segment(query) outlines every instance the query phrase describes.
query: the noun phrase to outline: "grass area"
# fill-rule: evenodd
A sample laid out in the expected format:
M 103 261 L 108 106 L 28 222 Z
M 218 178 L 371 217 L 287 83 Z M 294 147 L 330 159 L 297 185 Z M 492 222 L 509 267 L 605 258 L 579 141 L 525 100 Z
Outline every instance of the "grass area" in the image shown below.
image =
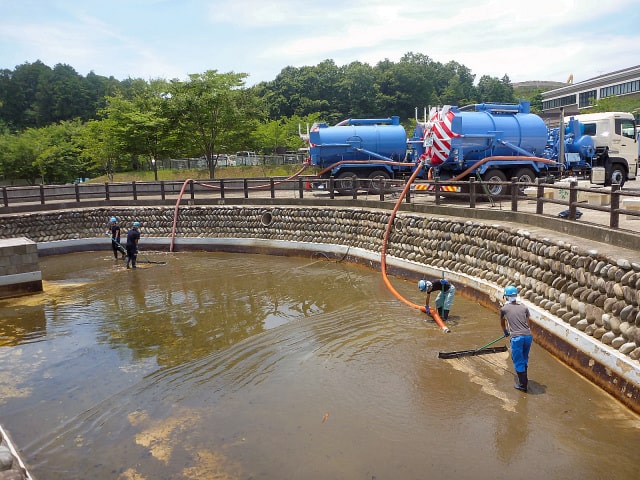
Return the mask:
M 239 178 L 288 177 L 298 172 L 303 166 L 299 164 L 282 165 L 219 167 L 215 169 L 215 179 Z M 188 179 L 204 180 L 209 179 L 209 173 L 207 169 L 183 169 L 177 170 L 159 169 L 157 173 L 158 177 L 158 181 L 182 181 Z M 151 182 L 155 180 L 153 170 L 146 170 L 144 171 L 117 172 L 114 176 L 113 182 Z M 107 175 L 90 179 L 90 183 L 103 183 L 109 181 Z M 315 169 L 309 168 L 303 173 L 308 174 L 315 174 Z

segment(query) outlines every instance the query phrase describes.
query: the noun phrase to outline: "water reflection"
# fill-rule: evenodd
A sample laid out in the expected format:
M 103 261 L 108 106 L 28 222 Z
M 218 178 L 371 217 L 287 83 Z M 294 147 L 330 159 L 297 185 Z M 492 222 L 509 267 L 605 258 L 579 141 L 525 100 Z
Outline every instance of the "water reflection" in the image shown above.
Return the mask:
M 588 478 L 591 474 L 633 479 L 633 464 L 587 453 L 607 450 L 612 440 L 611 415 L 615 415 L 615 439 L 618 457 L 633 454 L 640 430 L 638 419 L 596 388 L 582 380 L 534 345 L 530 378 L 546 388 L 538 395 L 525 396 L 514 390 L 509 353 L 440 361 L 437 352 L 475 348 L 500 333 L 496 315 L 460 297 L 454 303 L 454 333 L 445 335 L 421 313 L 409 309 L 391 296 L 376 272 L 323 260 L 205 253 L 153 254 L 167 261 L 167 265 L 143 264 L 135 271 L 99 252 L 45 258 L 41 264 L 46 292 L 32 297 L 34 304 L 0 303 L 3 335 L 14 340 L 0 347 L 0 419 L 9 426 L 38 478 L 63 479 L 352 478 L 495 478 L 495 472 L 517 468 L 519 478 Z M 408 298 L 422 298 L 414 284 L 393 278 L 394 286 Z M 590 432 L 588 437 L 565 434 L 577 428 Z M 594 401 L 607 416 L 592 415 Z M 563 403 L 573 406 L 570 418 L 560 407 Z

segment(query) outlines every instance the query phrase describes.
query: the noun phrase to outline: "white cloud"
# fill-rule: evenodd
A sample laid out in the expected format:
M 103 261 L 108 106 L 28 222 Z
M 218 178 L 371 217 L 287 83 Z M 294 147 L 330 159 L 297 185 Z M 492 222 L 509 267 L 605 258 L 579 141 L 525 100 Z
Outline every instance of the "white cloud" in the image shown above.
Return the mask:
M 102 75 L 126 76 L 180 78 L 210 69 L 248 73 L 252 81 L 272 80 L 285 66 L 313 65 L 330 58 L 340 65 L 359 60 L 373 65 L 387 58 L 396 62 L 407 52 L 422 53 L 439 62 L 456 61 L 470 68 L 477 78 L 486 74 L 500 77 L 506 73 L 515 81 L 532 79 L 564 81 L 571 72 L 576 80 L 640 63 L 634 49 L 640 39 L 637 28 L 640 4 L 639 0 L 610 0 L 606 2 L 591 0 L 540 0 L 534 2 L 515 2 L 511 0 L 406 1 L 393 3 L 386 0 L 330 0 L 304 3 L 297 0 L 275 0 L 268 2 L 253 0 L 189 0 L 182 2 L 167 0 L 145 0 L 131 3 L 123 0 L 113 0 L 107 4 L 73 0 L 54 0 L 30 5 L 0 3 L 0 67 L 7 68 L 39 58 L 47 64 L 68 63 L 82 73 L 93 70 Z

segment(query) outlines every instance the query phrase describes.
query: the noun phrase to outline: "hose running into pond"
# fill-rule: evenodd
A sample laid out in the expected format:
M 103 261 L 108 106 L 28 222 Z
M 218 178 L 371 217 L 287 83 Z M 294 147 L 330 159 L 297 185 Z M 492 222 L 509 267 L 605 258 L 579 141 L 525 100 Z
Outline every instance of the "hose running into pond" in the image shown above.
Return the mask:
M 404 188 L 397 201 L 391 213 L 384 233 L 381 254 L 381 271 L 384 282 L 387 287 L 394 296 L 401 301 L 411 307 L 426 313 L 426 309 L 424 305 L 419 305 L 412 302 L 402 296 L 393 286 L 388 278 L 387 273 L 386 261 L 387 247 L 391 231 L 393 229 L 395 216 L 402 202 L 416 177 L 419 175 L 424 165 L 421 163 L 415 170 L 413 174 L 406 183 Z M 435 308 L 431 312 L 433 318 L 437 325 L 442 329 L 444 333 L 449 333 L 450 329 L 446 325 Z
M 420 163 L 406 183 L 402 192 L 397 200 L 395 205 L 390 215 L 388 223 L 384 234 L 381 252 L 381 271 L 384 283 L 393 295 L 401 301 L 411 307 L 426 313 L 425 306 L 416 304 L 403 297 L 393 286 L 387 276 L 386 260 L 387 248 L 391 231 L 393 229 L 395 216 L 403 200 L 406 196 L 413 182 L 423 169 L 424 165 Z M 178 217 L 179 207 L 183 196 L 187 186 L 190 182 L 196 183 L 207 188 L 219 188 L 219 187 L 195 181 L 191 179 L 188 179 L 184 182 L 175 205 L 170 246 L 170 252 L 174 252 L 174 244 Z M 449 333 L 450 330 L 441 318 L 436 309 L 433 309 L 431 314 L 435 322 L 445 333 Z M 292 179 L 299 175 L 306 168 L 306 164 L 301 170 L 287 179 Z
M 183 196 L 187 186 L 192 182 L 206 188 L 213 189 L 220 189 L 220 186 L 197 181 L 192 179 L 186 179 L 183 184 L 177 199 L 174 211 L 170 247 L 169 251 L 173 253 L 177 226 L 179 207 Z M 274 183 L 274 185 L 280 184 L 286 181 L 296 178 L 309 166 L 306 162 L 300 170 L 289 177 L 283 180 Z M 251 189 L 262 189 L 271 187 L 271 183 L 251 187 Z

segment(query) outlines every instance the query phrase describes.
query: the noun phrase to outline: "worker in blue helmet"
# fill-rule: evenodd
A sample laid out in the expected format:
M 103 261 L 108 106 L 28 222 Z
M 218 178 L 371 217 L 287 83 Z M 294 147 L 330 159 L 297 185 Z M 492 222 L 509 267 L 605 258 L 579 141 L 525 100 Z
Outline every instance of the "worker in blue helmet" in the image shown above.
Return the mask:
M 126 262 L 126 268 L 130 268 L 131 263 L 131 268 L 135 269 L 136 268 L 138 249 L 138 245 L 140 237 L 140 231 L 139 233 L 140 223 L 137 221 L 133 221 L 132 228 L 128 231 L 127 236 L 126 249 L 127 253 Z
M 122 258 L 125 259 L 126 251 L 120 242 L 121 234 L 121 229 L 117 222 L 117 217 L 110 217 L 109 222 L 109 226 L 106 234 L 111 238 L 114 257 L 117 261 L 119 251 L 122 255 Z
M 532 335 L 530 327 L 530 315 L 528 307 L 518 301 L 518 289 L 514 286 L 507 286 L 504 290 L 504 298 L 506 302 L 500 310 L 500 321 L 505 337 L 510 337 L 511 349 L 511 355 L 518 380 L 514 387 L 519 390 L 524 392 L 528 392 L 528 367 L 529 355 L 532 343 Z
M 443 278 L 432 281 L 424 280 L 420 280 L 418 284 L 419 290 L 426 293 L 425 306 L 425 312 L 429 315 L 431 315 L 430 302 L 430 296 L 433 291 L 437 291 L 438 293 L 436 298 L 435 305 L 441 318 L 446 321 L 448 319 L 450 310 L 454 299 L 456 289 L 454 285 L 446 279 Z

